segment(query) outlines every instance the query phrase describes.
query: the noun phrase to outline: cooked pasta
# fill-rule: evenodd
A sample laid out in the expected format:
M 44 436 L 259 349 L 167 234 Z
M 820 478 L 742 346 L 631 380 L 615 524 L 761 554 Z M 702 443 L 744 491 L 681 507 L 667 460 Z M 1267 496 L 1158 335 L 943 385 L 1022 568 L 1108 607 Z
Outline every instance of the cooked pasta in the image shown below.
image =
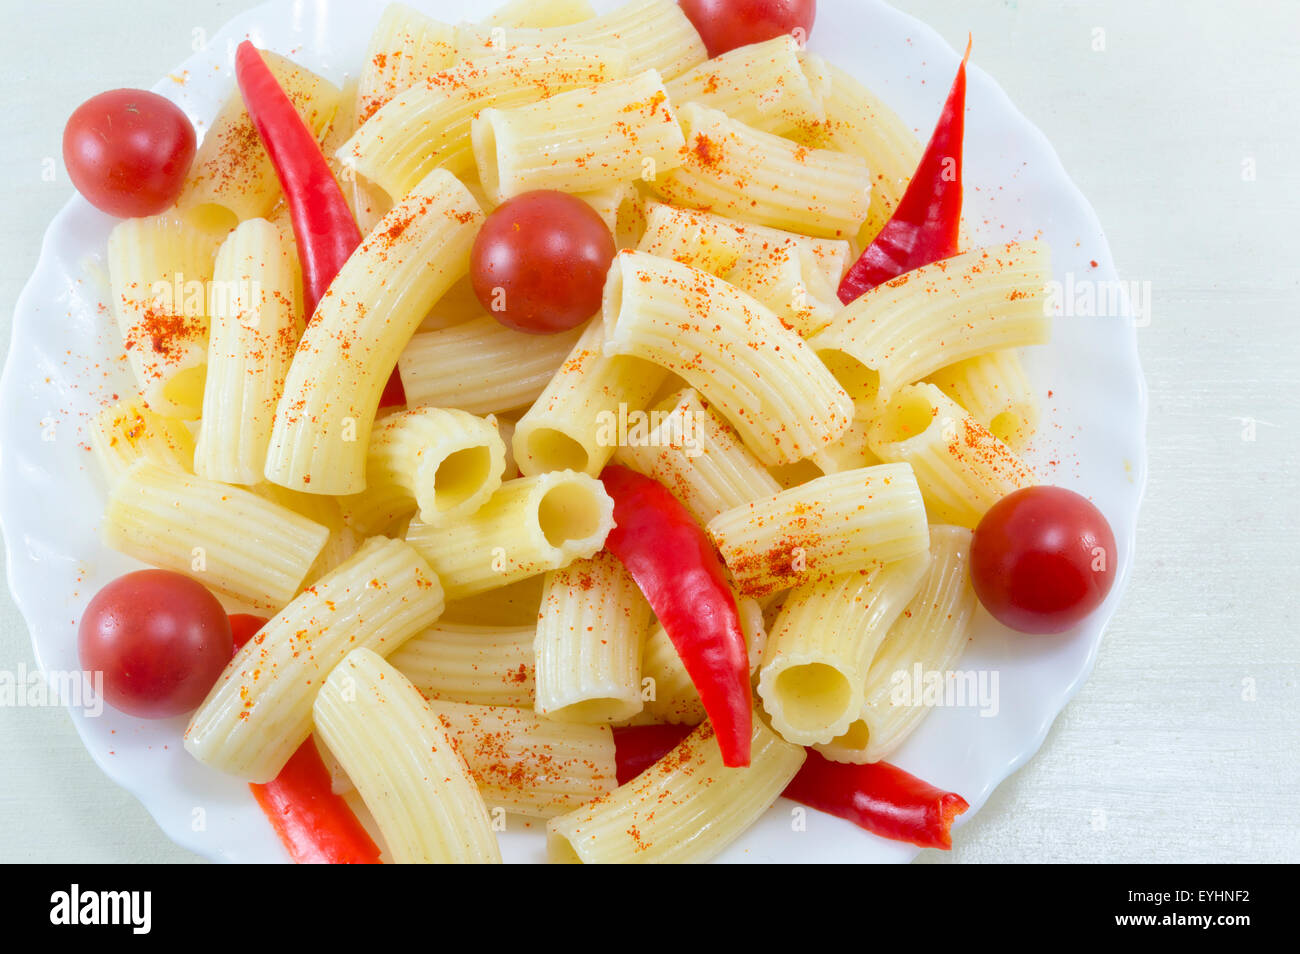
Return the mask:
M 440 578 L 449 599 L 460 599 L 566 565 L 577 559 L 589 557 L 599 550 L 613 524 L 613 503 L 598 480 L 583 474 L 563 470 L 505 482 L 477 512 L 453 524 L 432 526 L 413 519 L 406 539 L 423 554 Z
M 753 722 L 751 765 L 744 768 L 724 768 L 710 723 L 702 724 L 665 757 L 631 781 L 589 803 L 548 822 L 548 857 L 552 863 L 679 863 L 705 861 L 719 853 L 775 801 L 806 759 L 804 750 L 781 739 L 756 712 Z
M 442 170 L 434 170 L 375 227 L 330 285 L 300 343 L 277 408 L 266 466 L 266 479 L 290 488 L 331 495 L 355 493 L 364 489 L 367 446 L 382 390 L 399 356 L 426 310 L 468 270 L 470 247 L 483 216 L 472 197 L 453 176 Z
M 971 620 L 977 604 L 969 576 L 970 530 L 948 526 L 932 526 L 931 531 L 931 562 L 919 589 L 878 647 L 867 676 L 861 712 L 842 735 L 816 748 L 830 760 L 863 763 L 879 761 L 893 753 L 929 712 L 923 698 L 900 699 L 899 681 L 912 678 L 914 668 L 945 679 L 966 648 Z
M 194 470 L 202 477 L 237 484 L 254 484 L 262 480 L 275 410 L 303 328 L 298 262 L 279 228 L 261 218 L 244 221 L 227 239 L 218 253 L 208 298 L 210 322 L 202 419 L 194 459 Z
M 895 392 L 870 428 L 870 449 L 884 461 L 908 463 L 912 468 L 932 519 L 973 529 L 990 506 L 1005 495 L 1038 482 L 1029 466 L 934 385 L 924 384 L 907 386 Z
M 239 651 L 192 718 L 185 739 L 186 749 L 200 761 L 221 771 L 255 782 L 270 781 L 312 731 L 312 703 L 325 677 L 353 649 L 366 648 L 385 655 L 436 621 L 445 604 L 438 578 L 415 550 L 402 541 L 376 537 L 366 542 L 356 554 L 288 604 Z
M 113 549 L 169 569 L 195 576 L 210 588 L 260 608 L 279 609 L 291 600 L 330 534 L 327 528 L 246 490 L 197 477 L 143 456 L 117 479 L 111 490 L 102 531 L 105 543 Z
M 535 694 L 535 667 L 534 644 L 537 626 L 494 626 L 452 622 L 447 619 L 453 613 L 452 608 L 434 625 L 406 642 L 388 658 L 427 698 L 489 706 L 532 707 Z
M 129 219 L 115 226 L 109 236 L 107 256 L 112 311 L 122 337 L 125 353 L 143 398 L 154 412 L 171 417 L 191 419 L 201 416 L 208 346 L 207 285 L 212 276 L 219 239 L 216 232 L 197 226 L 191 217 L 165 213 L 154 217 Z
M 660 76 L 654 69 L 627 78 L 558 94 L 531 104 L 482 110 L 472 126 L 472 139 L 478 174 L 488 196 L 498 203 L 527 191 L 545 189 L 576 193 L 589 192 L 663 174 L 681 163 L 685 140 Z
M 554 720 L 590 723 L 610 723 L 624 721 L 642 710 L 641 656 L 651 617 L 651 608 L 622 563 L 606 550 L 547 574 L 536 634 L 536 712 Z
M 879 644 L 917 590 L 931 560 L 928 550 L 874 569 L 865 574 L 854 572 L 801 585 L 790 592 L 770 632 L 757 689 L 774 728 L 788 741 L 805 745 L 829 741 L 846 730 L 862 708 L 868 671 Z
M 908 464 L 884 464 L 820 477 L 780 493 L 728 510 L 711 521 L 707 527 L 743 595 L 762 597 L 793 586 L 803 585 L 912 556 L 929 549 L 925 507 L 917 481 Z
M 687 145 L 684 164 L 657 177 L 650 185 L 661 197 L 675 204 L 711 211 L 744 221 L 825 238 L 847 239 L 856 235 L 869 213 L 872 179 L 865 160 L 850 154 L 798 145 L 792 141 L 745 125 L 721 112 L 694 102 L 678 107 Z
M 853 397 L 861 413 L 869 415 L 878 399 L 886 399 L 896 390 L 953 363 L 993 351 L 1046 342 L 1050 332 L 1050 318 L 1045 304 L 1050 268 L 1047 248 L 1040 241 L 977 249 L 911 271 L 864 294 L 845 309 L 827 327 L 808 342 Z
M 755 455 L 766 465 L 786 464 L 811 456 L 840 437 L 853 417 L 849 398 L 803 341 L 764 306 L 729 284 L 687 265 L 626 250 L 618 254 L 606 282 L 603 309 L 606 353 L 643 358 L 683 377 L 732 424 Z
M 316 732 L 347 773 L 375 820 L 395 863 L 500 863 L 501 857 L 484 800 L 453 740 L 433 710 L 410 683 L 380 656 L 363 647 L 351 651 L 326 679 L 312 707 Z

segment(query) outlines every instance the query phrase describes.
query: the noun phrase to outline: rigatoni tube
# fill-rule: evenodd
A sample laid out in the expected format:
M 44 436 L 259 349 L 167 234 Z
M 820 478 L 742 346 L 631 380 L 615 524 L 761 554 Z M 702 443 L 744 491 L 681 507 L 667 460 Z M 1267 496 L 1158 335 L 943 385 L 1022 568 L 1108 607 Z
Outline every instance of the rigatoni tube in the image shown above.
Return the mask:
M 444 619 L 407 641 L 388 658 L 427 698 L 489 706 L 532 707 L 535 696 L 535 666 L 534 643 L 537 626 L 497 626 L 450 622 Z
M 293 247 L 276 226 L 261 218 L 244 221 L 230 234 L 218 252 L 208 298 L 210 325 L 202 419 L 194 461 L 195 472 L 209 479 L 238 484 L 253 484 L 262 481 L 275 410 L 303 328 L 297 259 Z
M 933 384 L 917 384 L 897 390 L 873 422 L 870 433 L 870 447 L 882 461 L 905 462 L 913 468 L 931 519 L 973 529 L 985 512 L 1003 496 L 1038 482 L 1030 466 Z
M 649 604 L 622 563 L 604 549 L 590 558 L 582 559 L 547 574 L 535 640 L 537 694 L 535 704 L 536 712 L 555 720 L 589 723 L 611 723 L 626 720 L 642 710 L 641 662 L 643 645 L 652 616 Z
M 436 167 L 460 176 L 472 171 L 474 163 L 470 124 L 484 108 L 531 103 L 558 92 L 626 76 L 626 56 L 618 50 L 533 47 L 506 55 L 475 55 L 396 94 L 370 117 L 336 153 L 338 160 L 384 190 L 395 201 L 402 198 Z
M 780 492 L 780 486 L 733 430 L 693 388 L 684 388 L 670 396 L 648 413 L 649 429 L 630 433 L 615 455 L 615 461 L 654 479 L 668 487 L 702 525 L 726 510 Z
M 182 471 L 191 470 L 194 456 L 194 439 L 182 421 L 156 414 L 140 398 L 129 398 L 102 409 L 90 423 L 88 429 L 91 445 L 102 472 L 110 486 L 139 459 L 146 458 Z
M 644 178 L 649 179 L 681 164 L 684 137 L 659 73 L 651 69 L 629 78 L 558 94 L 535 103 L 506 109 L 485 108 L 472 125 L 472 140 L 479 177 L 488 196 L 498 203 L 526 191 L 545 189 L 576 193 L 587 192 Z
M 507 328 L 491 316 L 483 315 L 448 328 L 414 334 L 397 361 L 409 406 L 455 407 L 473 414 L 500 413 L 529 405 L 536 400 L 559 370 L 581 335 L 581 328 L 550 335 L 533 335 Z
M 216 233 L 196 226 L 193 220 L 171 213 L 151 217 L 130 219 L 117 224 L 109 234 L 107 253 L 112 309 L 132 372 L 149 407 L 159 414 L 186 419 L 199 418 L 202 406 L 208 342 L 207 283 L 211 278 L 218 244 Z
M 822 97 L 830 88 L 829 78 L 820 70 L 806 70 L 799 54 L 799 42 L 788 33 L 763 42 L 744 45 L 701 64 L 668 84 L 669 93 L 675 103 L 696 102 L 719 111 L 756 129 L 779 135 L 786 135 L 818 124 L 826 120 Z
M 548 818 L 571 811 L 616 787 L 615 743 L 609 726 L 553 721 L 528 709 L 462 704 L 439 700 L 428 704 L 455 742 L 486 802 L 526 816 Z
M 685 863 L 707 861 L 724 849 L 774 803 L 806 759 L 804 748 L 783 741 L 756 712 L 752 720 L 751 761 L 747 768 L 725 768 L 710 723 L 704 723 L 653 766 L 612 792 L 549 822 L 547 832 L 548 858 L 553 863 Z
M 377 824 L 395 863 L 500 863 L 500 853 L 485 804 L 453 740 L 421 695 L 399 672 L 372 651 L 360 647 L 350 652 L 326 679 L 312 707 L 317 734 L 348 775 Z
M 900 692 L 900 683 L 912 683 L 914 670 L 919 668 L 924 678 L 951 678 L 949 672 L 965 650 L 977 601 L 969 577 L 971 530 L 950 526 L 932 526 L 931 531 L 931 562 L 919 589 L 880 644 L 867 676 L 861 713 L 840 736 L 816 748 L 829 760 L 865 764 L 886 758 L 900 746 L 930 710 L 924 699 Z
M 380 396 L 398 357 L 428 309 L 468 270 L 470 247 L 484 216 L 468 190 L 449 173 L 436 169 L 380 221 L 332 281 L 301 341 L 276 412 L 266 467 L 266 479 L 290 488 L 320 494 L 341 495 L 364 490 L 366 453 Z
M 1037 430 L 1040 413 L 1038 399 L 1026 374 L 1018 351 L 1009 349 L 992 352 L 956 363 L 933 373 L 926 379 L 967 410 L 996 437 L 1013 449 L 1021 450 Z
M 1050 276 L 1049 252 L 1045 243 L 1031 242 L 976 249 L 907 273 L 864 294 L 845 309 L 808 342 L 852 396 L 861 414 L 869 417 L 877 400 L 946 366 L 991 351 L 1044 343 L 1049 339 L 1051 323 L 1047 307 L 1046 283 Z
M 369 648 L 385 655 L 434 622 L 445 604 L 438 578 L 414 549 L 401 541 L 378 537 L 367 541 L 357 553 L 292 601 L 237 653 L 194 716 L 185 735 L 185 748 L 200 761 L 221 771 L 255 782 L 270 781 L 312 730 L 312 702 L 325 677 L 353 648 Z
M 613 502 L 597 479 L 567 470 L 506 481 L 480 509 L 463 520 L 448 525 L 432 526 L 413 520 L 406 539 L 427 558 L 443 583 L 448 599 L 457 600 L 563 566 L 600 550 L 613 523 Z
M 886 464 L 819 477 L 781 493 L 726 511 L 709 523 L 708 529 L 743 595 L 762 597 L 782 590 L 912 556 L 928 550 L 929 539 L 924 500 L 909 464 Z
M 668 80 L 707 60 L 707 51 L 698 33 L 679 5 L 671 0 L 629 0 L 607 14 L 569 24 L 557 24 L 542 28 L 517 28 L 508 24 L 505 29 L 474 25 L 460 25 L 457 34 L 457 46 L 462 55 L 476 56 L 483 52 L 510 55 L 521 48 L 567 45 L 619 51 L 626 56 L 630 73 L 655 68 Z
M 147 458 L 141 458 L 112 485 L 103 525 L 103 537 L 107 546 L 157 566 L 192 575 L 215 591 L 260 608 L 279 609 L 290 602 L 329 536 L 328 528 L 248 491 L 194 476 Z
M 789 594 L 771 630 L 760 673 L 758 691 L 775 728 L 788 741 L 804 745 L 829 741 L 846 730 L 862 708 L 867 674 L 878 645 L 918 588 L 930 561 L 928 550 L 864 573 L 851 573 L 797 587 Z
M 396 95 L 437 72 L 451 66 L 456 60 L 454 27 L 432 19 L 402 3 L 390 3 L 385 9 L 372 35 L 366 52 L 356 90 L 355 119 L 357 124 L 365 123 L 374 113 Z
M 367 454 L 368 493 L 375 483 L 392 483 L 418 504 L 420 519 L 430 525 L 451 522 L 474 513 L 500 487 L 506 464 L 506 450 L 494 418 L 480 418 L 463 411 L 422 407 L 396 413 L 377 422 Z
M 826 238 L 849 239 L 855 236 L 869 212 L 872 181 L 866 162 L 855 155 L 802 146 L 782 137 L 753 128 L 698 103 L 688 103 L 678 108 L 686 139 L 686 162 L 651 181 L 654 191 L 673 204 L 709 210 L 744 221 Z
M 683 377 L 733 425 L 747 445 L 767 467 L 811 457 L 847 430 L 853 416 L 850 398 L 797 334 L 784 326 L 774 313 L 739 289 L 709 274 L 680 263 L 630 250 L 617 255 L 606 281 L 603 304 L 606 354 L 639 357 Z
M 667 377 L 666 371 L 652 363 L 633 356 L 605 353 L 605 327 L 599 319 L 590 322 L 568 355 L 532 406 L 518 421 L 512 443 L 515 458 L 521 472 L 529 476 L 567 468 L 596 476 L 615 453 L 619 443 L 616 427 L 611 433 L 609 421 L 617 422 L 621 413 L 643 410 Z

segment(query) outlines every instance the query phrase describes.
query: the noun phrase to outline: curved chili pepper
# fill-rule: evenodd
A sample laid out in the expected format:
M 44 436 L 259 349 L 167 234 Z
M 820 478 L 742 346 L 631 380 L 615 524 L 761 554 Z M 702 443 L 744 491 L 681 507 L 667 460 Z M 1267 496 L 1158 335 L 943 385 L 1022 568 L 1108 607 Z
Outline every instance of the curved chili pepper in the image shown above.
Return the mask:
M 785 797 L 841 818 L 882 837 L 945 850 L 951 849 L 951 827 L 954 817 L 968 810 L 968 804 L 960 795 L 944 791 L 886 762 L 858 765 L 832 762 L 809 748 L 806 761 L 783 793 Z M 617 782 L 622 786 L 672 750 L 691 730 L 692 726 L 648 725 L 616 728 L 612 731 L 616 748 Z
M 904 273 L 958 253 L 962 195 L 962 161 L 966 89 L 966 67 L 971 47 L 969 38 L 968 45 L 936 126 L 916 171 L 892 216 L 842 281 L 837 295 L 844 304 L 849 304 L 866 292 Z
M 747 650 L 733 593 L 727 583 L 722 563 L 708 536 L 671 492 L 654 480 L 614 464 L 604 469 L 600 478 L 614 502 L 615 527 L 606 539 L 606 548 L 624 564 L 663 625 L 694 684 L 715 731 L 725 766 L 749 766 L 752 729 L 752 708 Z
M 305 315 L 309 321 L 331 282 L 362 240 L 361 232 L 313 133 L 298 112 L 255 46 L 247 39 L 239 44 L 235 57 L 236 78 L 248 112 L 276 172 L 289 213 L 296 240 L 302 272 Z M 405 403 L 405 396 L 395 367 L 380 402 L 381 407 Z
M 330 774 L 320 756 L 313 739 L 309 737 L 288 761 L 274 780 L 264 784 L 250 783 L 249 788 L 294 861 L 301 864 L 380 864 L 378 848 L 343 798 L 332 791 Z
M 959 794 L 943 791 L 893 765 L 882 762 L 860 765 L 832 762 L 813 750 L 809 750 L 807 760 L 783 794 L 798 802 L 847 820 L 878 835 L 924 847 L 951 849 L 951 826 L 955 816 L 967 811 L 969 805 Z
M 301 863 L 379 863 L 379 850 L 344 799 L 332 792 L 332 781 L 312 738 L 308 738 L 289 760 L 276 778 L 265 784 L 250 783 L 249 788 L 294 861 Z M 270 620 L 251 614 L 230 614 L 229 618 L 236 652 Z

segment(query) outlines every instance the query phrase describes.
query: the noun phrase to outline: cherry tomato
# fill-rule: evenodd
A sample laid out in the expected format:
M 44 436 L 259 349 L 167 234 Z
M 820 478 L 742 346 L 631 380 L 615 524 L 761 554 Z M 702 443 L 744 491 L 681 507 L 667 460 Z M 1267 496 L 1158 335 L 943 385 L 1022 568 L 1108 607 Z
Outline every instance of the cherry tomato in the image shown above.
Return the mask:
M 1064 488 L 1037 486 L 1016 491 L 1000 500 L 985 514 L 975 531 L 971 547 L 971 577 L 977 596 L 991 615 L 1009 627 L 1025 633 L 1050 634 L 1068 630 L 1094 610 L 1106 597 L 1115 579 L 1117 554 L 1113 532 L 1101 512 L 1085 498 Z
M 193 127 L 181 109 L 159 94 L 137 89 L 119 89 L 97 95 L 79 106 L 69 119 L 63 135 L 63 160 L 74 186 L 95 208 L 117 217 L 139 217 L 160 213 L 177 201 L 196 151 L 196 139 Z
M 488 216 L 476 240 L 471 253 L 471 281 L 478 300 L 505 326 L 524 332 L 551 333 L 568 330 L 591 318 L 600 308 L 606 275 L 615 253 L 614 239 L 601 217 L 582 200 L 558 191 L 533 191 L 511 198 Z
M 193 711 L 203 700 L 233 655 L 231 624 L 220 602 L 201 584 L 181 574 L 163 570 L 143 570 L 124 575 L 103 588 L 89 603 L 79 627 L 79 654 L 82 667 L 89 672 L 102 671 L 106 702 L 125 713 L 144 718 L 165 718 Z
M 816 0 L 680 0 L 680 5 L 701 36 L 711 58 L 745 45 L 766 41 L 785 34 L 794 34 L 803 46 L 812 30 L 816 13 Z

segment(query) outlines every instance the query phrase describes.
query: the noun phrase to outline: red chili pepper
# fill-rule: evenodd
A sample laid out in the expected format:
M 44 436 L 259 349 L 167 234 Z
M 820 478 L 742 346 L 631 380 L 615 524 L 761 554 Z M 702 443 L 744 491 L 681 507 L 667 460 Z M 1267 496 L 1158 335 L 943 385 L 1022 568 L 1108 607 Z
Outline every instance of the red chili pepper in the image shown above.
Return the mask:
M 787 798 L 847 820 L 876 835 L 925 847 L 951 849 L 951 826 L 955 817 L 970 807 L 960 795 L 944 791 L 886 762 L 858 765 L 831 762 L 809 748 L 807 760 L 782 794 Z M 616 750 L 617 781 L 622 786 L 668 753 L 691 731 L 691 726 L 649 725 L 615 728 L 613 733 Z
M 250 789 L 294 861 L 301 864 L 379 864 L 379 849 L 341 796 L 333 794 L 329 772 L 322 760 L 312 738 L 308 738 L 289 760 L 276 778 L 265 784 L 250 783 Z
M 944 791 L 890 764 L 882 762 L 860 765 L 832 762 L 810 749 L 807 760 L 783 794 L 798 802 L 847 820 L 878 835 L 924 847 L 951 849 L 951 826 L 955 816 L 967 811 L 969 805 L 960 795 Z
M 715 731 L 725 766 L 749 766 L 752 729 L 752 706 L 747 651 L 735 601 L 720 559 L 708 536 L 676 498 L 658 482 L 621 466 L 608 466 L 600 476 L 614 503 L 615 528 L 606 539 L 606 547 L 626 566 L 665 629 L 694 684 Z
M 962 161 L 966 89 L 966 66 L 971 47 L 970 40 L 934 131 L 917 169 L 891 218 L 843 279 L 838 294 L 843 304 L 849 304 L 866 292 L 904 273 L 958 253 L 962 195 Z
M 263 617 L 249 614 L 230 614 L 229 618 L 234 646 L 236 652 L 270 620 Z
M 236 77 L 248 112 L 277 174 L 296 238 L 303 278 L 304 312 L 309 321 L 331 282 L 362 240 L 361 232 L 313 133 L 296 110 L 255 46 L 247 39 L 239 44 L 235 55 Z M 396 367 L 394 368 L 380 407 L 406 403 Z
M 615 746 L 617 784 L 622 785 L 635 778 L 674 748 L 693 730 L 694 726 L 680 725 L 657 725 L 620 726 L 612 729 Z
M 343 798 L 333 793 L 331 777 L 310 737 L 293 755 L 275 779 L 265 784 L 250 783 L 249 788 L 293 859 L 299 863 L 379 863 L 379 850 Z M 229 614 L 236 652 L 268 622 L 266 618 L 249 614 Z

